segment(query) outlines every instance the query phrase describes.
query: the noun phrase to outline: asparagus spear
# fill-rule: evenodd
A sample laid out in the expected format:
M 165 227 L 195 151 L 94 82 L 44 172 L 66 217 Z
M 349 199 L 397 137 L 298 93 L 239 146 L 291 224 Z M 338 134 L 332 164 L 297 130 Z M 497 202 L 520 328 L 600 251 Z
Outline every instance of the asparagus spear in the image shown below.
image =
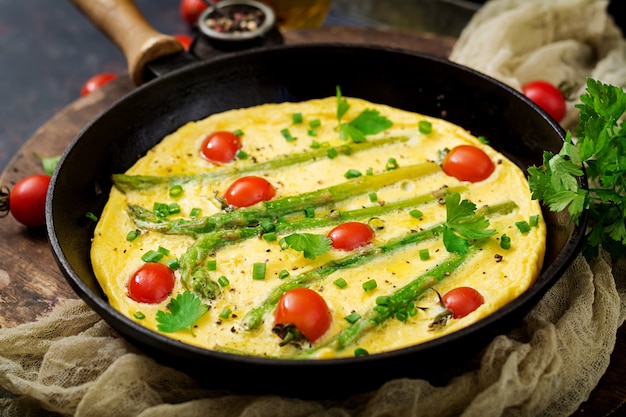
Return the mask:
M 255 163 L 242 166 L 228 166 L 205 173 L 193 175 L 152 176 L 140 175 L 114 174 L 112 178 L 114 185 L 120 190 L 124 192 L 131 190 L 146 190 L 156 186 L 164 185 L 169 186 L 182 184 L 196 180 L 207 180 L 268 170 L 272 170 L 305 162 L 309 162 L 326 157 L 331 148 L 339 154 L 354 153 L 393 143 L 408 142 L 408 137 L 400 136 L 371 140 L 328 148 L 324 147 L 303 152 L 285 155 L 259 163 Z
M 243 327 L 249 330 L 259 327 L 265 316 L 277 303 L 283 293 L 297 287 L 307 287 L 322 280 L 327 276 L 341 269 L 359 266 L 371 261 L 377 257 L 392 252 L 409 245 L 418 243 L 437 235 L 443 230 L 444 222 L 418 232 L 411 232 L 405 235 L 388 241 L 380 245 L 367 248 L 365 250 L 331 262 L 297 276 L 273 289 L 259 305 L 248 312 L 243 319 Z M 476 216 L 482 216 L 486 214 L 508 213 L 518 206 L 512 200 L 495 205 L 482 207 L 476 211 Z
M 135 205 L 128 205 L 129 216 L 139 227 L 150 230 L 154 230 L 166 234 L 181 234 L 182 230 L 187 230 L 187 234 L 195 235 L 216 230 L 252 226 L 267 218 L 275 218 L 316 206 L 321 206 L 341 201 L 368 191 L 379 189 L 399 181 L 432 173 L 440 169 L 438 164 L 431 162 L 426 162 L 396 169 L 373 175 L 361 176 L 337 185 L 297 195 L 269 201 L 264 201 L 260 207 L 243 208 L 227 212 L 219 212 L 207 217 L 191 220 L 178 219 L 173 221 L 164 220 L 145 208 Z

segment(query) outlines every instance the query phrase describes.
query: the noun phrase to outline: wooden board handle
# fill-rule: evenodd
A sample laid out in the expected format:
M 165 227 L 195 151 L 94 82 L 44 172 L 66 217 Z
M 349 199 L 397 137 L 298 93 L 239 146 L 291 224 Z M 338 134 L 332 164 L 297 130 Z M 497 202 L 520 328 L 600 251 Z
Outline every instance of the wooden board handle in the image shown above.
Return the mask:
M 135 85 L 141 85 L 144 81 L 143 75 L 146 64 L 158 58 L 182 51 L 183 47 L 174 37 L 160 33 L 147 22 L 132 0 L 71 0 L 71 2 L 109 38 L 113 41 L 124 54 L 127 62 L 129 75 Z

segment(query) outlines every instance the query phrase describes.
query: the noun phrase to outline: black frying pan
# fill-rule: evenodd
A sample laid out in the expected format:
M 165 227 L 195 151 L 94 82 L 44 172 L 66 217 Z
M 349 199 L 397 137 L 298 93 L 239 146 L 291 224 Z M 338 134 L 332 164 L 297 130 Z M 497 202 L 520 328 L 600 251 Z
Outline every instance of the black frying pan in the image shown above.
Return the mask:
M 302 46 L 275 46 L 221 55 L 211 60 L 193 63 L 144 84 L 120 100 L 85 127 L 67 148 L 52 179 L 46 208 L 47 228 L 54 254 L 66 278 L 75 291 L 115 329 L 145 352 L 163 363 L 191 373 L 210 386 L 245 392 L 262 392 L 311 397 L 342 396 L 375 388 L 392 378 L 407 377 L 437 378 L 443 375 L 453 375 L 457 366 L 463 366 L 496 335 L 507 331 L 517 324 L 559 278 L 576 254 L 585 226 L 584 220 L 578 228 L 568 224 L 568 216 L 544 212 L 548 226 L 548 247 L 543 270 L 536 283 L 524 294 L 494 314 L 469 327 L 450 335 L 419 345 L 386 353 L 360 357 L 323 360 L 271 360 L 210 351 L 183 344 L 146 329 L 111 308 L 101 290 L 92 270 L 89 253 L 94 224 L 85 217 L 86 211 L 100 215 L 111 187 L 111 174 L 123 172 L 165 136 L 187 122 L 230 109 L 284 101 L 298 101 L 335 95 L 335 86 L 341 86 L 343 94 L 446 119 L 488 139 L 493 146 L 524 168 L 541 164 L 542 150 L 559 151 L 565 134 L 558 124 L 518 92 L 480 73 L 444 60 L 421 54 L 387 48 L 336 44 L 317 44 Z

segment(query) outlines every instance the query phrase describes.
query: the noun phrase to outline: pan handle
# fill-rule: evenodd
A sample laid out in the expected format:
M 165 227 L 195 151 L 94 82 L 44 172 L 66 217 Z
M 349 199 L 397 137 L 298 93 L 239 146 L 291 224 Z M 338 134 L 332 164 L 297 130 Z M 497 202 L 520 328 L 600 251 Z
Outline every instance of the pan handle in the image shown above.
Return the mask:
M 111 40 L 115 43 L 124 54 L 128 65 L 128 72 L 134 84 L 139 85 L 144 82 L 144 69 L 147 64 L 157 58 L 183 51 L 183 47 L 174 37 L 163 34 L 154 29 L 145 19 L 132 0 L 70 0 L 74 5 Z

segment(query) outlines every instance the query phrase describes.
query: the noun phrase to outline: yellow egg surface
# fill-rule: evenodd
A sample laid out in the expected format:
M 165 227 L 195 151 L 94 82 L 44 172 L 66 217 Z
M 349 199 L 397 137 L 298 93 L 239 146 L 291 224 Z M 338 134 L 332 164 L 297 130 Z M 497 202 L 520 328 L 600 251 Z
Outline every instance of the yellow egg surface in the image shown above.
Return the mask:
M 180 341 L 208 349 L 275 358 L 327 358 L 379 353 L 417 344 L 458 330 L 496 311 L 524 292 L 539 275 L 545 251 L 546 229 L 538 202 L 532 201 L 525 175 L 514 163 L 462 128 L 446 121 L 355 98 L 344 98 L 347 111 L 339 116 L 337 96 L 303 102 L 270 104 L 224 112 L 185 125 L 163 139 L 124 174 L 116 177 L 108 202 L 98 222 L 91 250 L 92 263 L 97 279 L 113 307 L 144 326 Z M 323 297 L 331 318 L 322 335 L 311 341 L 304 338 L 286 339 L 276 331 L 275 311 L 279 296 L 294 287 L 306 287 Z M 276 192 L 270 201 L 290 204 L 300 196 L 324 194 L 324 200 L 309 200 L 292 212 L 269 212 L 265 200 L 246 208 L 232 207 L 224 198 L 226 190 L 236 179 L 252 175 L 266 179 Z M 138 302 L 129 296 L 129 283 L 134 273 L 149 261 L 170 265 L 175 277 L 173 288 L 161 302 Z M 459 180 L 445 173 L 441 163 L 448 150 L 464 144 L 483 150 L 496 167 L 486 179 L 473 182 Z M 215 131 L 237 132 L 242 143 L 236 160 L 213 164 L 199 153 L 205 137 Z M 366 224 L 373 233 L 371 242 L 351 250 L 335 249 L 328 237 L 329 230 L 350 220 Z M 485 301 L 464 317 L 456 318 L 441 302 L 449 291 L 459 287 L 472 287 Z M 266 216 L 266 220 L 247 219 L 245 226 L 212 222 L 252 212 Z M 322 242 L 323 249 L 310 254 L 293 241 Z M 157 180 L 153 185 L 131 186 L 123 185 L 148 178 Z M 476 238 L 461 232 L 486 229 L 489 236 Z M 137 219 L 128 207 L 142 208 L 149 218 Z M 201 292 L 194 285 L 209 282 L 212 293 Z M 388 123 L 373 133 L 370 121 Z M 249 235 L 240 239 L 233 238 L 245 229 Z M 346 197 L 337 190 L 352 189 Z M 307 221 L 315 223 L 311 228 L 302 226 Z

